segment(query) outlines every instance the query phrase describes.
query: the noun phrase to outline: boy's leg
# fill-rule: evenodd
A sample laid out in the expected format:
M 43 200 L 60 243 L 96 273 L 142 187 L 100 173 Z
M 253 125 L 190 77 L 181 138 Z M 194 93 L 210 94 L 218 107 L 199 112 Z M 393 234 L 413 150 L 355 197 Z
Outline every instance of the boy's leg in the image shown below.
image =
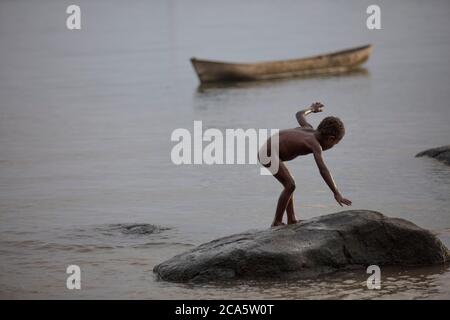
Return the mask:
M 275 216 L 272 226 L 281 225 L 282 223 L 283 215 L 287 208 L 289 202 L 295 189 L 295 183 L 289 171 L 284 163 L 280 160 L 278 171 L 274 176 L 283 186 L 284 188 L 280 195 L 277 205 Z M 293 212 L 293 204 L 292 206 L 292 214 Z
M 293 195 L 292 195 L 288 202 L 286 209 L 287 217 L 288 224 L 293 224 L 298 222 L 295 215 L 293 201 Z

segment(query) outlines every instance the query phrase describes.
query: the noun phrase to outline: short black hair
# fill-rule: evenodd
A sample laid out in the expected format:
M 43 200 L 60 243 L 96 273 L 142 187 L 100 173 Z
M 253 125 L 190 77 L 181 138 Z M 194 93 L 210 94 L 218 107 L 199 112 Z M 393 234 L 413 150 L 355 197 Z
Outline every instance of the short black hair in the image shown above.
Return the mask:
M 331 116 L 330 116 L 323 119 L 317 128 L 317 131 L 323 136 L 334 136 L 337 140 L 338 141 L 342 139 L 342 138 L 345 134 L 345 128 L 343 123 L 339 118 Z

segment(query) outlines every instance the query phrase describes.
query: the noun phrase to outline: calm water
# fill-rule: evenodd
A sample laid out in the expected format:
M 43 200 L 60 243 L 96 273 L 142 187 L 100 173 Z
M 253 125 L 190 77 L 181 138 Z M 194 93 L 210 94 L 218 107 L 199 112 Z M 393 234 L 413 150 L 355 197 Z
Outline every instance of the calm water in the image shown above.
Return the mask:
M 318 100 L 326 105 L 325 112 L 309 118 L 315 126 L 326 115 L 339 115 L 347 125 L 347 135 L 339 146 L 324 155 L 343 194 L 353 200 L 354 208 L 378 210 L 386 215 L 405 218 L 436 231 L 450 246 L 450 169 L 431 159 L 413 157 L 420 150 L 449 143 L 450 4 L 447 0 L 382 2 L 382 30 L 370 31 L 365 28 L 365 9 L 372 1 L 356 1 L 345 6 L 334 1 L 234 1 L 76 1 L 82 8 L 82 31 L 67 31 L 65 24 L 67 3 L 59 1 L 0 1 L 0 298 L 252 298 L 450 298 L 450 269 L 443 267 L 408 270 L 382 269 L 382 291 L 366 290 L 364 271 L 298 282 L 244 282 L 227 285 L 180 285 L 156 281 L 151 269 L 156 264 L 205 241 L 249 229 L 269 227 L 281 186 L 271 177 L 259 175 L 257 166 L 175 166 L 170 162 L 171 134 L 175 128 L 192 128 L 194 120 L 202 120 L 204 127 L 227 128 L 284 128 L 296 126 L 294 112 Z M 188 60 L 191 56 L 240 61 L 291 58 L 365 44 L 374 43 L 374 54 L 366 65 L 368 73 L 350 76 L 284 80 L 220 88 L 201 89 Z M 298 184 L 295 202 L 298 217 L 308 218 L 340 210 L 309 156 L 288 164 Z M 82 290 L 76 292 L 65 289 L 66 267 L 74 263 L 82 268 Z

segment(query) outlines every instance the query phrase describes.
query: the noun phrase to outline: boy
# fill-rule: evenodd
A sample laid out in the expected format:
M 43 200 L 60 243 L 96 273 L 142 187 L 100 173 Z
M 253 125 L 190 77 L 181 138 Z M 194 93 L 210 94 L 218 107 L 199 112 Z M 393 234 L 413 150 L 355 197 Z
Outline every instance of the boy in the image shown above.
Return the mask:
M 336 200 L 341 206 L 345 205 L 349 206 L 353 203 L 342 196 L 338 190 L 331 174 L 325 164 L 322 156 L 322 152 L 331 148 L 341 140 L 345 133 L 345 129 L 343 124 L 339 118 L 333 117 L 325 117 L 315 130 L 306 120 L 306 116 L 311 113 L 317 113 L 322 111 L 324 105 L 316 101 L 307 109 L 297 112 L 296 117 L 300 127 L 289 129 L 279 131 L 279 138 L 278 151 L 271 152 L 271 148 L 270 137 L 266 143 L 267 153 L 269 162 L 261 164 L 267 168 L 271 167 L 272 162 L 278 163 L 278 171 L 271 171 L 275 178 L 283 185 L 284 189 L 281 194 L 278 201 L 274 220 L 271 226 L 285 225 L 282 221 L 285 210 L 286 211 L 288 224 L 292 224 L 297 222 L 293 205 L 293 193 L 295 189 L 295 182 L 284 162 L 289 161 L 301 155 L 313 154 L 320 173 L 326 183 L 333 193 Z M 262 147 L 259 153 L 262 154 Z

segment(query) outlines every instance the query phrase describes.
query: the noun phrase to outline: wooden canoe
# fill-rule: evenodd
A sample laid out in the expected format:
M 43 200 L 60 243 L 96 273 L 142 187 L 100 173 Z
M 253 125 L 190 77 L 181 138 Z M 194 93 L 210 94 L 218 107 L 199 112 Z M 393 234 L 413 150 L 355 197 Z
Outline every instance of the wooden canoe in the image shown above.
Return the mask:
M 191 58 L 191 62 L 198 76 L 201 83 L 219 82 L 228 81 L 245 81 L 260 80 L 314 75 L 344 73 L 349 71 L 357 67 L 367 61 L 372 51 L 372 45 L 366 45 L 364 46 L 316 56 L 306 58 L 298 59 L 252 63 L 231 63 L 216 61 L 201 60 L 195 58 Z

